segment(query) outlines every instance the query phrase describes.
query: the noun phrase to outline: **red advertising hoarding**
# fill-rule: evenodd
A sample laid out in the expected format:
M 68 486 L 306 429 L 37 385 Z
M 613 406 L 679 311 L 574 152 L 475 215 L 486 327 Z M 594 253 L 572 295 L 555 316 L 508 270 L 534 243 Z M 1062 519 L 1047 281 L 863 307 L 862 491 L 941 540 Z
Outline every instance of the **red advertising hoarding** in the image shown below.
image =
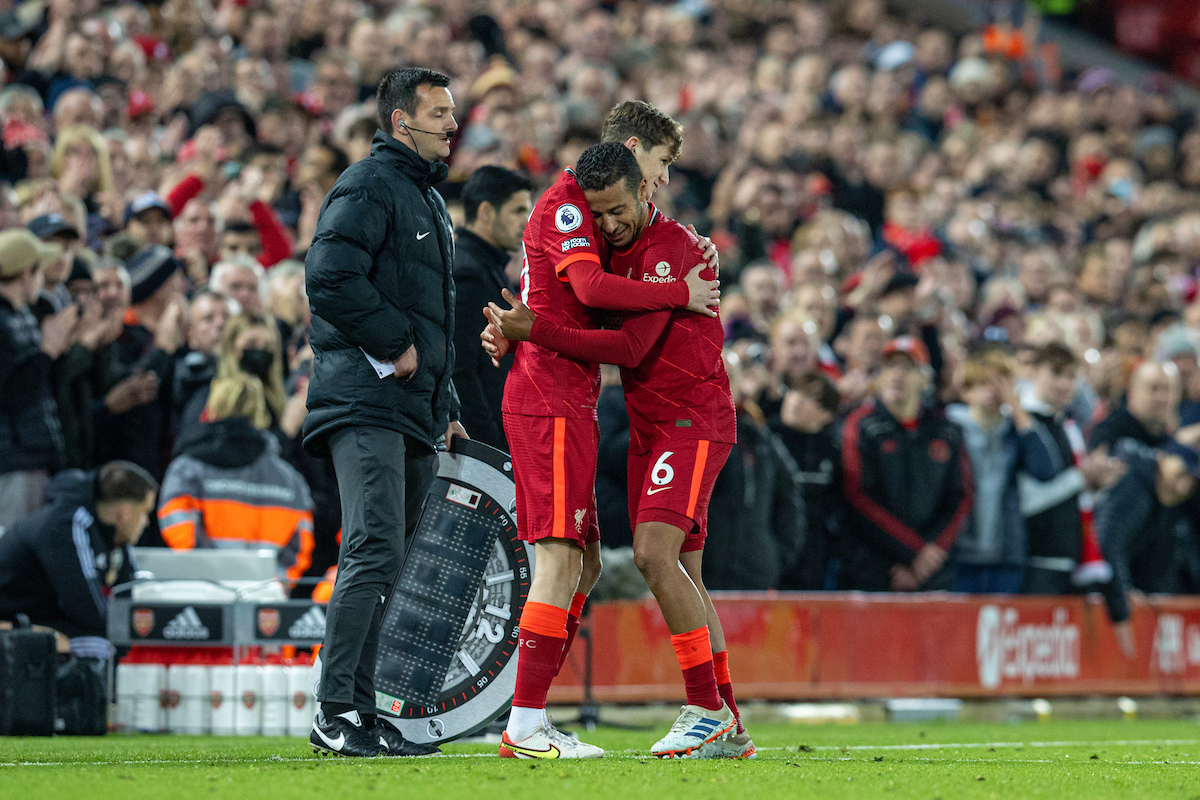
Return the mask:
M 1102 602 L 1078 597 L 771 593 L 714 595 L 730 652 L 729 662 L 740 698 L 786 700 L 921 696 L 981 697 L 1110 694 L 1200 694 L 1200 597 L 1151 599 L 1135 604 L 1132 620 L 1137 652 L 1128 658 L 1120 650 Z M 653 599 L 596 604 L 591 611 L 594 695 L 599 702 L 682 701 L 683 686 L 666 627 Z M 581 699 L 586 646 L 579 640 L 551 691 L 551 703 L 575 703 Z

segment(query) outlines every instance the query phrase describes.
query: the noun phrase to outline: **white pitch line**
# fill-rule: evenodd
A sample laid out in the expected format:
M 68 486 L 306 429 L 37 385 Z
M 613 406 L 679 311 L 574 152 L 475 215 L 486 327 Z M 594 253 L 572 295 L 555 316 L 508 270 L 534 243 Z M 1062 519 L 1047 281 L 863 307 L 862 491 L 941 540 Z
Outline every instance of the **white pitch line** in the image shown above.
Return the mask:
M 1127 746 L 1175 746 L 1200 744 L 1200 739 L 1181 739 L 1177 740 L 1118 740 L 966 743 L 928 743 L 892 745 L 811 746 L 812 752 L 883 751 L 921 751 L 947 749 L 1024 748 Z M 339 758 L 328 759 L 308 756 L 278 757 L 247 759 L 153 759 L 110 761 L 46 761 L 0 762 L 0 768 L 13 767 L 199 765 L 204 764 L 216 766 L 263 763 L 341 761 Z M 1109 759 L 1097 762 L 1105 764 L 1150 765 L 1200 765 L 1200 761 L 1132 761 Z M 984 758 L 971 760 L 977 763 L 1062 763 L 1055 759 L 1038 759 Z M 654 757 L 647 752 L 636 750 L 607 752 L 607 757 L 631 760 L 648 760 Z M 419 757 L 425 759 L 452 758 L 496 758 L 495 753 L 445 753 L 439 756 Z M 802 758 L 810 751 L 798 752 L 795 747 L 757 747 L 758 752 L 788 752 Z M 362 763 L 353 759 L 346 759 L 346 763 Z M 858 759 L 844 758 L 839 760 L 852 761 Z M 1075 763 L 1083 763 L 1091 759 L 1083 759 Z
M 1104 745 L 1111 746 L 1175 746 L 1200 744 L 1199 739 L 1185 740 L 1127 740 L 1016 742 L 965 743 L 920 743 L 896 745 L 882 745 L 814 746 L 810 749 L 817 751 L 830 751 L 893 750 L 899 751 L 912 750 L 959 749 L 1018 747 L 1044 748 L 1055 747 L 1095 747 Z M 760 750 L 782 749 L 786 750 L 791 748 L 756 748 Z

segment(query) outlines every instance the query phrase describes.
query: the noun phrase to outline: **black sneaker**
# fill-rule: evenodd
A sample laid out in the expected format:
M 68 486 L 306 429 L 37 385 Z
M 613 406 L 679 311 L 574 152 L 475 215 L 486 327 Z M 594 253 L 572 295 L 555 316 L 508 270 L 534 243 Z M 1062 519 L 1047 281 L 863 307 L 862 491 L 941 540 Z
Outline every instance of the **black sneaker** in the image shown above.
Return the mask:
M 403 757 L 441 755 L 439 747 L 429 744 L 421 744 L 405 739 L 401 733 L 392 725 L 380 719 L 373 732 L 376 737 L 383 740 L 386 744 L 387 748 L 383 755 L 394 757 Z
M 340 716 L 327 720 L 321 711 L 314 721 L 310 739 L 314 752 L 353 757 L 372 757 L 389 754 L 386 743 L 375 731 L 368 731 L 360 724 L 356 724 Z

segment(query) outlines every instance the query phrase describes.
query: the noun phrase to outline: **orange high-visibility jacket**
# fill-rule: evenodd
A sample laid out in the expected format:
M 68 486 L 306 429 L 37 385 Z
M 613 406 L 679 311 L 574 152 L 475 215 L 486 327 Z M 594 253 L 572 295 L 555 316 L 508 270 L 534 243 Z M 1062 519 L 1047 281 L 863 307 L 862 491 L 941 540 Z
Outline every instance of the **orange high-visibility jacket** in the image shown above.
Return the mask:
M 257 431 L 245 419 L 233 418 L 203 425 L 179 445 L 181 453 L 169 464 L 160 493 L 158 517 L 164 541 L 175 550 L 208 547 L 232 549 L 272 549 L 277 551 L 280 577 L 296 580 L 309 568 L 314 544 L 311 494 L 302 476 L 278 455 L 278 444 L 274 436 Z

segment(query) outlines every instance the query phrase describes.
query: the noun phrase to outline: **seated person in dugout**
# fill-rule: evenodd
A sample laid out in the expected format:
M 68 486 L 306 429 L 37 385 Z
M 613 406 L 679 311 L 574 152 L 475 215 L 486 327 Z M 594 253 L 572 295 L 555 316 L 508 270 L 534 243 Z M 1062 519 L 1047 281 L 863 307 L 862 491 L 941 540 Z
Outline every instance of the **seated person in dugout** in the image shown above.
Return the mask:
M 130 548 L 137 543 L 153 510 L 158 484 L 148 472 L 131 462 L 113 461 L 91 471 L 68 470 L 59 474 L 49 483 L 47 504 L 26 519 L 11 527 L 0 540 L 0 620 L 15 621 L 21 613 L 34 623 L 54 629 L 69 639 L 69 649 L 76 656 L 106 658 L 113 652 L 107 638 L 107 596 L 112 587 L 133 580 L 135 569 Z

